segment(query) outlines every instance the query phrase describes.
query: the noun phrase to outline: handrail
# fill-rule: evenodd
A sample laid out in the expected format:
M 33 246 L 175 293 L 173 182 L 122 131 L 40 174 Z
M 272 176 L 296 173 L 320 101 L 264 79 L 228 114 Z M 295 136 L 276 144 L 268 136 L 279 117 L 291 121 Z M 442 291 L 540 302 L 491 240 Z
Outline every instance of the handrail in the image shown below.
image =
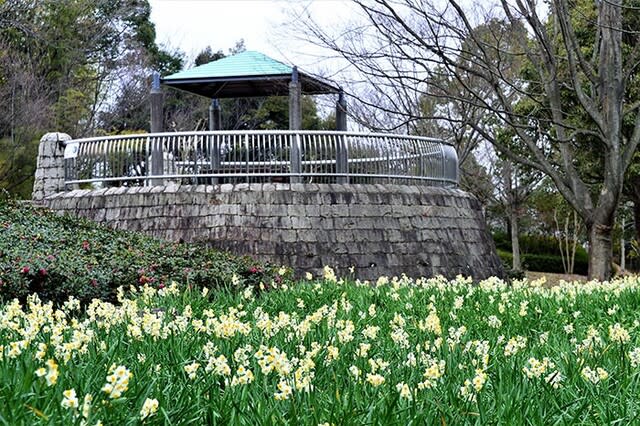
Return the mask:
M 65 183 L 69 186 L 85 184 L 104 185 L 161 185 L 169 182 L 218 184 L 223 183 L 250 182 L 379 183 L 420 184 L 456 187 L 458 183 L 458 161 L 454 146 L 438 139 L 418 136 L 370 133 L 321 131 L 218 131 L 159 133 L 94 137 L 67 141 L 65 148 Z

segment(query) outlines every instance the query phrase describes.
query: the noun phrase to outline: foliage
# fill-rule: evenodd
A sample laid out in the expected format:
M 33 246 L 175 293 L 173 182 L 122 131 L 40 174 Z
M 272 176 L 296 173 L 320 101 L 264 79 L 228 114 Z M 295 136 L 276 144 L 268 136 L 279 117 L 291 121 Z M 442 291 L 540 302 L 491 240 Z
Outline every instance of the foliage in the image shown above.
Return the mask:
M 0 158 L 0 187 L 22 198 L 29 198 L 37 154 L 38 139 L 46 132 L 59 131 L 67 133 L 76 138 L 94 134 L 101 128 L 111 128 L 107 115 L 97 114 L 109 103 L 132 94 L 137 75 L 149 76 L 149 69 L 172 70 L 181 65 L 181 58 L 166 51 L 156 45 L 154 24 L 150 20 L 150 6 L 147 0 L 5 0 L 0 2 L 0 111 L 0 139 L 2 151 Z
M 565 272 L 557 240 L 555 238 L 541 235 L 520 235 L 519 239 L 522 252 L 522 262 L 525 269 L 533 271 L 556 273 L 563 273 Z M 510 237 L 505 233 L 501 232 L 497 232 L 493 234 L 494 241 L 498 250 L 498 254 L 504 264 L 510 267 L 512 261 Z M 582 246 L 578 246 L 576 250 L 574 273 L 586 276 L 588 268 L 588 253 Z
M 522 256 L 522 263 L 525 270 L 532 271 L 563 274 L 566 272 L 560 255 L 551 255 L 524 253 Z M 587 275 L 588 269 L 588 258 L 585 256 L 576 256 L 575 264 L 573 273 L 580 275 Z M 498 249 L 498 254 L 505 267 L 506 268 L 512 264 L 512 253 Z M 519 278 L 516 274 L 514 277 Z
M 557 240 L 555 238 L 543 235 L 520 235 L 519 239 L 522 251 L 526 253 L 549 255 L 555 255 L 560 256 L 560 253 Z M 497 248 L 507 251 L 511 251 L 510 238 L 505 232 L 493 232 L 493 238 Z M 577 254 L 586 257 L 588 252 L 582 247 L 577 247 Z
M 84 304 L 95 298 L 114 301 L 116 288 L 123 285 L 148 284 L 158 288 L 177 282 L 181 286 L 213 288 L 228 285 L 234 275 L 247 279 L 257 286 L 262 282 L 269 284 L 274 278 L 283 279 L 280 275 L 274 274 L 273 268 L 259 264 L 248 258 L 240 258 L 214 251 L 198 245 L 175 243 L 158 240 L 139 234 L 112 230 L 85 220 L 64 216 L 58 216 L 45 210 L 22 206 L 11 200 L 1 200 L 0 205 L 0 300 L 8 300 L 17 297 L 23 300 L 28 294 L 36 292 L 43 300 L 51 300 L 60 303 L 72 295 Z
M 635 276 L 609 283 L 565 284 L 551 289 L 542 287 L 545 281 L 505 283 L 493 277 L 476 285 L 462 278 L 452 281 L 439 278 L 418 281 L 380 278 L 376 284 L 337 281 L 329 269 L 324 280 L 283 287 L 256 297 L 253 290 L 198 292 L 172 285 L 159 291 L 149 285 L 121 300 L 120 306 L 96 301 L 82 315 L 73 300 L 56 310 L 32 297 L 24 307 L 12 302 L 0 309 L 0 344 L 4 360 L 0 364 L 0 418 L 11 419 L 12 424 L 97 424 L 299 424 L 303 425 L 418 424 L 491 424 L 504 419 L 510 424 L 634 424 L 640 412 L 638 372 L 640 367 L 640 340 L 637 333 L 637 304 L 640 282 Z

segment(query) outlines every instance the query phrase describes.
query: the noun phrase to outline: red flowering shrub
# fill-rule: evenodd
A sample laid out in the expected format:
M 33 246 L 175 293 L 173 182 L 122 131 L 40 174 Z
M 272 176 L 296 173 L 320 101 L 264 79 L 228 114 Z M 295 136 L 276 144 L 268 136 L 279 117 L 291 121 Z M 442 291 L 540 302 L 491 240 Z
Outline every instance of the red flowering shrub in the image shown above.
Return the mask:
M 45 210 L 18 204 L 14 201 L 0 200 L 0 301 L 6 301 L 16 297 L 23 299 L 30 293 L 37 292 L 42 299 L 62 302 L 72 295 L 84 302 L 96 297 L 114 301 L 116 290 L 119 286 L 142 285 L 146 284 L 162 287 L 174 281 L 194 287 L 215 287 L 231 285 L 233 274 L 239 277 L 243 286 L 255 286 L 263 281 L 268 284 L 275 279 L 281 279 L 274 269 L 263 265 L 256 265 L 255 260 L 215 251 L 199 245 L 169 242 L 151 238 L 141 234 L 113 230 L 86 220 L 64 216 L 59 216 Z

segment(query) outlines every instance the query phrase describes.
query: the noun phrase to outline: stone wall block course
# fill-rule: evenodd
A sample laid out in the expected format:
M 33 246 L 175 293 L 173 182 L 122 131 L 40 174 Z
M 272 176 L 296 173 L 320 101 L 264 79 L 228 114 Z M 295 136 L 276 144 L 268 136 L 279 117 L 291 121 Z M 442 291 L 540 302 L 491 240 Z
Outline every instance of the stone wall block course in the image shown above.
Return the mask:
M 320 206 L 318 205 L 305 205 L 305 216 L 310 218 L 315 217 L 319 217 L 320 215 Z
M 310 218 L 306 216 L 294 216 L 289 218 L 291 224 L 291 228 L 296 230 L 301 229 L 309 229 L 313 228 L 313 224 Z
M 296 231 L 298 240 L 305 243 L 314 243 L 318 241 L 317 234 L 317 232 L 313 230 L 298 230 Z
M 350 230 L 357 229 L 357 223 L 360 218 L 354 217 L 336 217 L 332 218 L 333 228 L 340 232 L 344 230 Z M 323 220 L 328 220 L 331 218 L 327 218 Z
M 340 233 L 339 228 L 336 228 L 335 223 L 336 218 L 322 218 L 314 222 L 312 229 L 324 231 L 328 232 L 331 234 Z
M 346 250 L 349 244 L 353 244 L 356 239 L 355 235 L 356 232 L 349 230 L 343 230 L 335 234 L 337 243 L 333 248 L 336 251 L 338 246 L 343 246 Z M 345 251 L 340 253 L 347 253 Z
M 287 212 L 288 216 L 296 216 L 303 217 L 305 214 L 306 210 L 305 206 L 292 204 L 287 207 Z
M 384 240 L 386 241 L 393 242 L 393 243 L 405 241 L 404 237 L 403 239 L 403 234 L 399 230 L 393 229 L 385 229 L 384 236 Z
M 327 205 L 321 204 L 319 207 L 319 215 L 322 217 L 328 217 L 332 218 L 339 217 L 348 217 L 349 215 L 348 211 L 348 207 L 344 205 Z

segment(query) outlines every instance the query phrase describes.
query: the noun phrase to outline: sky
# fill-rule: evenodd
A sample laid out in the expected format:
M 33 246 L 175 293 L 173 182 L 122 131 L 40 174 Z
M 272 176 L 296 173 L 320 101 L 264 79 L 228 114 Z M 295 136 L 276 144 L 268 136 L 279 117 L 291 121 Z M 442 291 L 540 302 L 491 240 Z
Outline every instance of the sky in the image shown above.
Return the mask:
M 344 17 L 348 17 L 353 7 L 348 0 L 150 0 L 151 9 L 151 19 L 156 27 L 157 41 L 170 49 L 178 49 L 185 53 L 187 58 L 192 61 L 198 53 L 208 46 L 214 51 L 221 49 L 226 53 L 240 40 L 244 39 L 247 50 L 256 50 L 285 63 L 297 65 L 312 72 L 320 72 L 315 67 L 317 60 L 311 58 L 307 55 L 315 48 L 300 43 L 285 35 L 295 27 L 292 16 L 297 11 L 307 10 L 320 22 L 328 25 L 337 23 Z

